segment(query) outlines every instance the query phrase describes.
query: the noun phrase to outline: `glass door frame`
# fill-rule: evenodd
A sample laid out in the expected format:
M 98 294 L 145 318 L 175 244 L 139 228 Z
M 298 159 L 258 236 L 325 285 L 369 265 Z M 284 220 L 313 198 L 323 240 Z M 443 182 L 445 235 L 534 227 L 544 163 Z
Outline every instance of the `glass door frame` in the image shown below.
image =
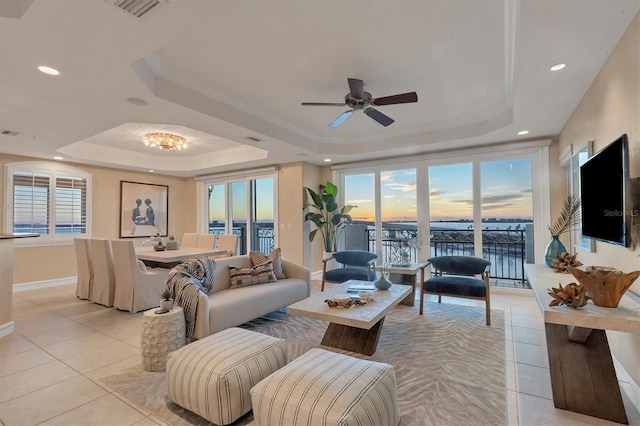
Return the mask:
M 278 216 L 278 177 L 277 168 L 273 167 L 268 167 L 251 171 L 204 176 L 195 179 L 197 182 L 197 218 L 197 232 L 202 233 L 209 233 L 208 217 L 209 213 L 208 196 L 208 187 L 211 185 L 225 185 L 225 233 L 232 232 L 233 226 L 231 183 L 245 181 L 247 190 L 245 191 L 246 201 L 246 209 L 245 216 L 247 219 L 246 242 L 239 242 L 241 246 L 246 243 L 247 253 L 251 250 L 252 244 L 252 225 L 249 220 L 254 214 L 250 211 L 253 207 L 251 189 L 251 180 L 273 177 L 274 229 L 274 246 L 279 247 Z
M 549 153 L 550 139 L 520 143 L 506 144 L 498 147 L 473 148 L 462 150 L 420 155 L 405 159 L 379 160 L 353 164 L 332 166 L 333 180 L 344 188 L 345 175 L 375 173 L 376 221 L 376 235 L 381 235 L 380 182 L 380 172 L 396 169 L 416 168 L 417 206 L 417 229 L 419 242 L 422 247 L 430 247 L 430 212 L 428 196 L 429 186 L 428 170 L 430 166 L 437 166 L 462 163 L 472 163 L 473 189 L 473 200 L 481 200 L 480 163 L 487 161 L 492 161 L 526 157 L 531 158 L 532 176 L 532 186 L 533 222 L 539 226 L 534 226 L 534 245 L 535 259 L 540 262 L 544 257 L 545 246 L 548 240 L 546 224 L 550 223 L 549 172 Z M 474 250 L 476 255 L 482 256 L 482 214 L 481 203 L 474 202 L 473 212 L 474 232 Z M 429 258 L 429 250 L 420 250 L 419 261 L 424 262 Z M 376 253 L 381 253 L 381 242 L 376 241 Z M 344 191 L 340 191 L 340 202 L 344 203 Z

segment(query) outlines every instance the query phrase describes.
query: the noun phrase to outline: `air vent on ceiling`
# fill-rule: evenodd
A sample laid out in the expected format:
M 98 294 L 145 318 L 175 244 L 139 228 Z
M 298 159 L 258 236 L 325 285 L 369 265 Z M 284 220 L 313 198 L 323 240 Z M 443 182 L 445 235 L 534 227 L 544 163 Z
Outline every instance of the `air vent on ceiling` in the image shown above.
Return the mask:
M 1 131 L 0 129 L 0 133 L 1 135 L 12 136 L 16 136 L 20 134 L 20 132 L 10 130 L 2 129 Z
M 160 0 L 110 0 L 114 3 L 112 4 L 117 7 L 123 11 L 136 17 L 140 18 L 144 15 L 149 12 L 160 4 Z
M 262 140 L 258 138 L 251 136 L 249 136 L 244 139 L 255 142 L 261 142 Z

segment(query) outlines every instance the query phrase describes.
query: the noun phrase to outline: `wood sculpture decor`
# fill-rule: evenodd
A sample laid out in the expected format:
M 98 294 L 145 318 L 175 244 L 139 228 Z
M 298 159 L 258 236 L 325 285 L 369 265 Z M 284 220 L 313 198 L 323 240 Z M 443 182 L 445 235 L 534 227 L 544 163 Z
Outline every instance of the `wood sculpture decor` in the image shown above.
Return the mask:
M 570 266 L 566 268 L 584 287 L 595 305 L 614 308 L 618 306 L 619 302 L 626 291 L 640 274 L 640 271 L 625 273 L 610 267 L 592 266 L 587 266 L 584 271 Z
M 590 298 L 587 294 L 586 290 L 583 285 L 572 282 L 573 283 L 566 284 L 564 288 L 561 283 L 558 288 L 553 288 L 547 292 L 553 299 L 548 306 L 556 306 L 565 305 L 574 308 L 578 308 L 584 306 Z
M 552 266 L 555 272 L 568 273 L 567 267 L 571 266 L 572 267 L 576 267 L 584 265 L 579 261 L 577 259 L 577 253 L 572 255 L 568 253 L 564 252 L 557 256 L 552 262 Z

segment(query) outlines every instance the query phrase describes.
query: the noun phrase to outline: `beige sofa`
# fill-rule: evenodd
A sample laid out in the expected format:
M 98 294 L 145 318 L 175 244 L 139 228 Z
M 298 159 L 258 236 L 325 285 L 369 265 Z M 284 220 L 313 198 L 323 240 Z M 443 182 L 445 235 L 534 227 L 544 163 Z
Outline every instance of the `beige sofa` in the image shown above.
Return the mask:
M 309 269 L 282 258 L 282 268 L 287 278 L 267 283 L 231 289 L 230 285 L 229 266 L 242 267 L 252 267 L 251 261 L 248 255 L 236 256 L 216 259 L 216 266 L 211 294 L 207 295 L 201 292 L 199 296 L 196 311 L 193 338 L 200 339 L 222 330 L 242 324 L 310 296 L 310 286 L 311 274 Z

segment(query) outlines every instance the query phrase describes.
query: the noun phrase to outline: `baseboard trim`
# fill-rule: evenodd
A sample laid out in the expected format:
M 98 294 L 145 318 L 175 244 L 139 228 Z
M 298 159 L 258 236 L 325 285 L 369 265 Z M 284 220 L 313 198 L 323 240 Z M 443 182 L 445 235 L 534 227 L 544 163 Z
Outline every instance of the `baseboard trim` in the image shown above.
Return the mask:
M 629 398 L 636 410 L 640 411 L 640 387 L 633 379 L 624 368 L 620 362 L 612 355 L 615 369 L 618 380 L 620 382 L 620 386 Z
M 15 322 L 14 321 L 10 321 L 10 322 L 0 325 L 0 337 L 6 336 L 14 331 Z
M 39 289 L 50 287 L 54 287 L 63 285 L 74 284 L 77 282 L 77 276 L 72 276 L 74 277 L 69 277 L 49 280 L 37 281 L 24 283 L 14 284 L 13 287 L 13 292 L 16 293 L 24 291 L 34 290 Z

